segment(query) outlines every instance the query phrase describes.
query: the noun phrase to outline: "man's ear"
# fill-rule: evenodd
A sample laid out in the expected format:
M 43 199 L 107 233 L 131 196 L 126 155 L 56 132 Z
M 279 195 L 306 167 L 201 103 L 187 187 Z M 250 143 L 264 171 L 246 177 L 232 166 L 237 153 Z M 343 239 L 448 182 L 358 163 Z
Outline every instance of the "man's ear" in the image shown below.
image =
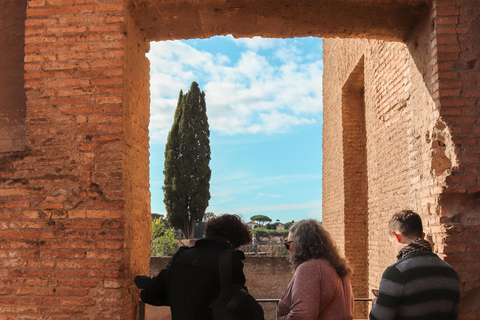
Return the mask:
M 392 231 L 392 234 L 395 238 L 398 243 L 401 243 L 401 234 L 394 231 Z
M 423 231 L 422 234 L 421 239 L 424 239 L 425 237 L 425 233 Z

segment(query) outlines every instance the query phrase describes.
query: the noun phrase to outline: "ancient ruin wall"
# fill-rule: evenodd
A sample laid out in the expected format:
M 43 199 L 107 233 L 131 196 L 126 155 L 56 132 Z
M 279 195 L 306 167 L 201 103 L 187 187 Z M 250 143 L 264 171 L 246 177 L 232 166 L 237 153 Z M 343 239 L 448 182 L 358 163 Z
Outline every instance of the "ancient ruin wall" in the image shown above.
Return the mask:
M 26 0 L 4 0 L 0 2 L 0 29 L 2 33 L 0 37 L 0 138 L 0 152 L 23 150 L 25 145 L 25 133 L 26 99 L 24 88 L 23 63 L 24 41 L 25 32 L 24 23 L 26 16 Z
M 434 70 L 438 76 L 438 106 L 442 121 L 436 124 L 436 131 L 431 142 L 432 148 L 436 153 L 443 150 L 443 140 L 450 138 L 446 131 L 450 130 L 451 139 L 455 145 L 456 163 L 450 174 L 443 174 L 436 177 L 443 184 L 438 192 L 438 203 L 440 222 L 437 240 L 439 252 L 443 252 L 446 261 L 450 262 L 459 273 L 462 283 L 462 319 L 478 319 L 480 314 L 480 153 L 480 73 L 480 7 L 475 0 L 452 1 L 434 1 L 434 12 L 437 16 L 436 22 L 434 45 L 436 50 L 438 63 Z M 448 143 L 445 151 L 448 155 Z
M 126 292 L 128 301 L 124 305 L 124 318 L 133 320 L 138 312 L 137 308 L 139 299 L 138 290 L 132 279 L 139 274 L 145 274 L 149 269 L 151 230 L 151 222 L 149 160 L 149 146 L 148 127 L 150 119 L 150 97 L 149 80 L 150 64 L 145 55 L 149 48 L 149 44 L 136 27 L 131 15 L 126 14 L 125 40 L 125 59 L 123 79 L 118 79 L 123 81 L 124 88 L 123 103 L 123 120 L 124 140 L 122 145 L 124 156 L 122 164 L 125 207 L 124 213 L 125 229 L 125 236 Z
M 408 204 L 420 211 L 427 221 L 427 232 L 437 251 L 459 271 L 463 289 L 462 318 L 478 319 L 479 273 L 478 242 L 479 142 L 478 117 L 479 47 L 479 8 L 475 0 L 434 0 L 429 18 L 411 33 L 427 2 L 420 0 L 355 2 L 348 0 L 297 1 L 293 11 L 290 1 L 251 1 L 235 7 L 221 0 L 206 3 L 146 0 L 18 0 L 15 15 L 26 14 L 25 26 L 2 11 L 8 18 L 0 22 L 3 31 L 7 20 L 15 35 L 24 36 L 24 67 L 13 65 L 16 82 L 25 80 L 27 114 L 22 118 L 9 112 L 20 110 L 25 102 L 25 94 L 15 94 L 15 103 L 7 107 L 9 123 L 26 123 L 25 135 L 19 135 L 14 124 L 6 132 L 13 135 L 1 142 L 0 167 L 0 305 L 7 318 L 27 317 L 131 319 L 135 310 L 137 293 L 131 281 L 132 274 L 145 273 L 149 234 L 146 133 L 148 65 L 142 54 L 147 48 L 147 41 L 180 38 L 201 38 L 230 32 L 246 36 L 266 35 L 284 37 L 313 35 L 407 40 L 406 44 L 364 40 L 325 42 L 325 59 L 334 61 L 328 50 L 340 57 L 332 74 L 326 61 L 325 102 L 325 146 L 324 223 L 335 236 L 344 254 L 353 261 L 369 267 L 367 283 L 374 286 L 389 259 L 381 258 L 387 254 L 380 226 L 396 207 Z M 354 143 L 362 133 L 352 130 L 344 136 L 342 131 L 361 120 L 357 112 L 349 113 L 349 105 L 359 108 L 358 100 L 348 92 L 363 95 L 365 103 L 365 139 Z M 359 169 L 368 171 L 366 179 L 356 176 L 355 166 L 344 171 L 342 162 L 357 165 L 350 149 L 365 159 Z M 368 249 L 368 262 L 355 255 L 355 241 L 362 241 L 362 252 Z M 363 70 L 364 91 L 357 92 L 359 79 L 350 77 L 359 70 Z M 366 228 L 368 232 L 368 246 L 355 235 Z M 361 281 L 354 279 L 356 294 L 366 292 Z M 354 217 L 358 208 L 368 211 L 368 219 Z M 361 183 L 360 201 L 345 202 L 356 197 L 356 183 Z M 0 0 L 0 7 L 10 4 L 13 0 Z M 18 56 L 12 55 L 17 64 L 23 65 Z M 9 95 L 0 89 L 2 99 Z
M 368 40 L 324 40 L 324 47 L 324 190 L 323 209 L 324 225 L 331 230 L 351 261 L 358 259 L 353 250 L 351 255 L 348 247 L 356 244 L 345 240 L 351 232 L 353 240 L 357 231 L 348 225 L 349 212 L 355 211 L 347 197 L 353 179 L 347 179 L 350 165 L 349 158 L 356 154 L 346 153 L 341 147 L 351 130 L 342 111 L 345 103 L 342 91 L 359 62 L 364 60 L 366 141 L 368 233 L 368 286 L 375 289 L 386 266 L 394 261 L 394 253 L 390 250 L 385 229 L 389 218 L 396 210 L 405 208 L 414 209 L 422 215 L 428 239 L 433 243 L 435 252 L 455 267 L 462 280 L 461 319 L 476 319 L 479 313 L 478 262 L 479 199 L 478 195 L 479 113 L 478 86 L 479 69 L 476 58 L 480 52 L 477 46 L 479 30 L 477 21 L 478 9 L 471 1 L 435 1 L 430 15 L 414 31 L 406 44 Z M 359 280 L 354 273 L 354 286 Z M 363 195 L 352 195 L 353 200 Z
M 124 2 L 120 0 L 74 2 L 66 0 L 28 1 L 25 26 L 25 88 L 27 102 L 25 151 L 3 153 L 0 159 L 0 188 L 1 308 L 3 317 L 55 318 L 84 319 L 134 319 L 139 294 L 131 281 L 133 274 L 148 272 L 149 242 L 150 236 L 149 223 L 148 146 L 148 64 L 144 56 L 147 44 L 131 24 L 126 23 Z

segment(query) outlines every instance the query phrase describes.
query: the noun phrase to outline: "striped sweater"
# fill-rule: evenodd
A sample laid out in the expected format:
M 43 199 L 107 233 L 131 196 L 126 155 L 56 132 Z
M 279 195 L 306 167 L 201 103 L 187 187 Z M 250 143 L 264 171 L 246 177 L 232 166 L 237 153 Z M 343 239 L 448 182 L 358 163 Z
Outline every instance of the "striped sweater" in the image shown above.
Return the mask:
M 457 319 L 460 298 L 459 289 L 459 280 L 456 271 L 447 263 L 431 252 L 419 252 L 409 254 L 387 268 L 382 277 L 379 288 L 379 295 L 370 313 L 370 320 L 386 320 L 390 319 L 401 320 L 444 320 Z

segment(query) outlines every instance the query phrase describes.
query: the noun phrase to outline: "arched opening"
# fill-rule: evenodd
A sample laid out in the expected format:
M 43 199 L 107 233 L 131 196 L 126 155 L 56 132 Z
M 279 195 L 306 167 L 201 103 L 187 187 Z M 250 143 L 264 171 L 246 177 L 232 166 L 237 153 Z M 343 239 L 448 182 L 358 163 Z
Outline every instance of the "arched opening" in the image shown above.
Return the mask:
M 280 38 L 309 36 L 351 38 L 347 41 L 327 39 L 332 63 L 329 76 L 323 81 L 334 88 L 325 91 L 324 101 L 337 110 L 324 117 L 331 134 L 323 141 L 330 154 L 324 153 L 324 219 L 335 232 L 337 243 L 345 250 L 343 216 L 345 205 L 343 161 L 341 90 L 361 55 L 365 55 L 365 86 L 376 84 L 365 90 L 366 123 L 369 172 L 368 194 L 369 204 L 369 286 L 376 286 L 387 262 L 381 227 L 389 213 L 399 205 L 410 204 L 421 209 L 437 251 L 458 270 L 467 299 L 463 309 L 466 314 L 478 314 L 478 251 L 464 244 L 478 240 L 477 197 L 478 191 L 478 81 L 479 77 L 477 4 L 471 0 L 444 0 L 296 1 L 212 1 L 100 0 L 10 1 L 2 1 L 2 7 L 16 8 L 19 19 L 10 18 L 9 11 L 2 10 L 2 32 L 7 21 L 21 31 L 27 2 L 24 66 L 14 71 L 18 90 L 23 82 L 20 70 L 24 69 L 25 88 L 16 99 L 26 93 L 28 109 L 24 116 L 11 115 L 27 125 L 24 135 L 28 151 L 18 156 L 2 152 L 0 159 L 0 219 L 3 227 L 1 244 L 3 293 L 8 305 L 8 316 L 13 318 L 56 314 L 67 318 L 96 317 L 116 317 L 133 320 L 139 293 L 131 281 L 134 275 L 148 271 L 150 207 L 148 174 L 149 64 L 145 57 L 150 41 L 201 38 L 229 34 L 239 37 L 267 36 Z M 434 160 L 451 160 L 434 167 L 436 176 L 432 176 L 432 150 L 439 156 Z M 404 159 L 401 167 L 384 155 L 390 151 Z M 23 46 L 15 45 L 15 61 L 21 64 Z M 398 185 L 387 184 L 399 175 L 403 176 Z M 468 199 L 468 206 L 456 205 Z M 382 108 L 378 114 L 372 105 Z M 388 81 L 390 74 L 398 81 Z

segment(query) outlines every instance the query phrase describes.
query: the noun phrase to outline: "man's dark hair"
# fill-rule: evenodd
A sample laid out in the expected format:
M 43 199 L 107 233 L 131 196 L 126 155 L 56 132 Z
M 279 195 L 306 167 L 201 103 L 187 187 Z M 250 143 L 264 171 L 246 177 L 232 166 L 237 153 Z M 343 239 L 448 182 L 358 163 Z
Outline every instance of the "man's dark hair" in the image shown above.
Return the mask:
M 234 248 L 238 248 L 242 245 L 250 243 L 252 239 L 250 232 L 248 228 L 241 220 L 239 216 L 230 214 L 223 214 L 208 221 L 205 228 L 205 235 L 208 237 L 219 236 L 230 242 Z
M 410 238 L 418 238 L 422 237 L 423 231 L 422 221 L 419 215 L 413 211 L 409 210 L 402 210 L 402 211 L 395 213 L 392 217 L 389 223 L 389 232 L 395 231 L 396 232 L 400 232 L 404 235 Z

